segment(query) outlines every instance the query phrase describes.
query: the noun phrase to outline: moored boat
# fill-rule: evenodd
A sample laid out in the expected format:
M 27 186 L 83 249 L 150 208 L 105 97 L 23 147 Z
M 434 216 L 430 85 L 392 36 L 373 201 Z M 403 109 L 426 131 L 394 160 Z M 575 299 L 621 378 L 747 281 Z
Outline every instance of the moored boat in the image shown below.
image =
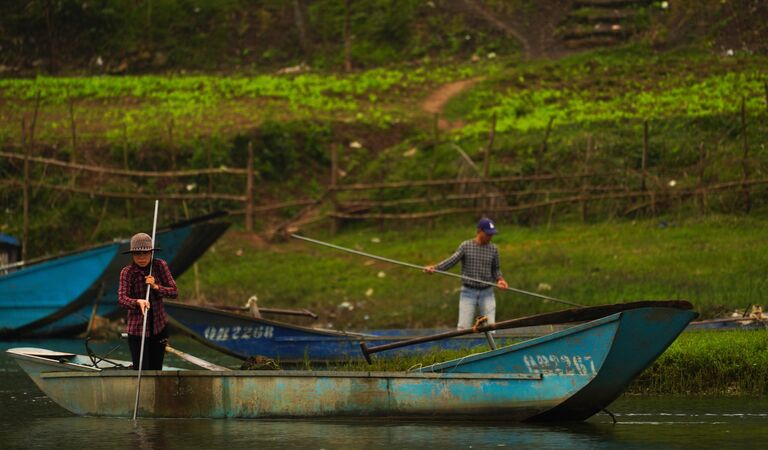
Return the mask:
M 649 307 L 617 313 L 539 338 L 409 372 L 262 371 L 221 371 L 179 370 L 143 372 L 139 417 L 271 418 L 276 417 L 377 417 L 456 418 L 472 420 L 582 420 L 602 408 L 642 370 L 669 345 L 696 313 L 685 309 Z M 45 355 L 43 350 L 12 349 L 7 351 L 29 375 L 39 388 L 55 402 L 73 413 L 81 415 L 128 417 L 132 416 L 136 387 L 136 372 L 130 370 L 74 367 L 75 355 Z
M 94 287 L 117 256 L 120 243 L 109 244 L 90 248 L 80 251 L 22 265 L 17 263 L 13 270 L 0 276 L 0 335 L 13 335 L 35 327 L 79 300 L 86 299 L 96 294 Z
M 115 242 L 31 264 L 26 264 L 15 271 L 0 277 L 0 308 L 6 309 L 2 313 L 2 318 L 6 321 L 0 329 L 0 338 L 63 336 L 76 334 L 84 330 L 93 314 L 112 318 L 118 314 L 117 295 L 120 270 L 130 262 L 130 256 L 121 253 L 129 249 L 129 240 L 123 239 Z M 213 220 L 223 214 L 216 213 L 175 224 L 157 231 L 156 241 L 162 250 L 157 255 L 167 261 L 174 277 L 179 277 L 231 226 L 228 222 Z M 14 285 L 14 279 L 27 279 L 23 290 Z M 33 311 L 24 315 L 24 319 L 17 320 L 18 312 L 24 310 Z M 61 289 L 69 284 L 78 284 L 78 289 Z M 10 292 L 16 292 L 12 298 L 5 297 Z M 66 266 L 63 262 L 73 262 Z
M 164 301 L 165 308 L 174 327 L 204 344 L 230 355 L 242 358 L 258 355 L 283 361 L 301 361 L 305 359 L 317 361 L 335 361 L 361 358 L 359 343 L 363 341 L 376 345 L 391 343 L 443 331 L 431 329 L 389 329 L 366 332 L 352 332 L 302 326 L 269 319 L 230 312 L 211 307 L 191 305 L 175 301 Z M 472 335 L 459 338 L 431 342 L 406 348 L 399 352 L 416 353 L 437 348 L 446 349 L 470 348 L 483 345 L 488 346 L 487 337 L 480 335 Z M 530 335 L 521 330 L 501 330 L 493 337 L 500 344 L 508 343 Z M 534 330 L 540 334 L 545 330 L 554 331 L 550 326 L 540 326 Z

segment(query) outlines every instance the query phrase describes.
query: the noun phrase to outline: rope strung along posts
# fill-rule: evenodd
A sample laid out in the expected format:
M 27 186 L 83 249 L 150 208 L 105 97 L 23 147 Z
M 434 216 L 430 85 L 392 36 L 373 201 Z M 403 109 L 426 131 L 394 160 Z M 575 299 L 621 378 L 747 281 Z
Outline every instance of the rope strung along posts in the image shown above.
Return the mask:
M 141 383 L 141 379 L 146 332 L 147 316 L 148 308 L 144 310 L 143 316 L 142 335 L 140 351 L 140 355 L 138 371 L 137 386 L 133 418 L 134 422 L 136 420 L 139 403 Z M 149 275 L 152 276 L 152 268 L 154 257 L 155 240 L 159 201 L 160 200 L 155 200 L 153 225 L 152 234 L 152 251 L 149 266 Z M 147 285 L 147 289 L 145 299 L 148 303 L 149 299 L 151 286 Z
M 582 307 L 583 305 L 568 301 L 547 296 L 510 287 L 504 288 L 495 283 L 464 276 L 446 271 L 435 270 L 434 273 L 440 274 L 491 286 L 499 289 L 506 290 L 542 299 L 561 303 L 577 307 Z M 290 234 L 291 237 L 320 245 L 382 261 L 400 265 L 423 271 L 424 267 L 409 263 L 378 256 L 355 250 L 320 241 L 295 234 Z

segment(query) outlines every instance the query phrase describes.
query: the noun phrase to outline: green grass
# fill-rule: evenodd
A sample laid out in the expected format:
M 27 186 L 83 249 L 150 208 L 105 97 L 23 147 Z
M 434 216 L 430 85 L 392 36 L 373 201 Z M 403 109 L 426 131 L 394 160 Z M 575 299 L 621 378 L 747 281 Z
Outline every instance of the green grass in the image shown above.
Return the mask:
M 571 224 L 526 228 L 498 221 L 501 232 L 494 240 L 500 249 L 503 273 L 511 287 L 587 305 L 654 299 L 686 299 L 705 317 L 714 317 L 731 310 L 764 301 L 766 286 L 764 268 L 768 263 L 768 245 L 764 238 L 765 219 L 715 216 L 661 222 L 656 220 L 609 222 L 591 225 Z M 454 326 L 457 316 L 459 280 L 437 275 L 430 276 L 413 269 L 374 260 L 295 240 L 266 246 L 248 239 L 246 235 L 233 229 L 199 261 L 201 294 L 212 302 L 242 304 L 250 295 L 258 295 L 261 306 L 310 308 L 320 315 L 319 325 L 350 329 L 394 327 L 433 327 Z M 462 240 L 473 236 L 473 220 L 439 221 L 431 232 L 425 226 L 394 231 L 352 226 L 333 238 L 317 230 L 305 234 L 346 247 L 418 265 L 435 263 L 450 255 Z M 560 304 L 509 292 L 497 293 L 497 320 L 565 308 Z M 194 280 L 191 270 L 178 279 L 182 298 L 192 297 Z
M 754 395 L 761 396 L 768 393 L 768 331 L 763 330 L 750 331 L 690 332 L 682 334 L 661 357 L 636 380 L 629 389 L 629 393 L 688 395 Z

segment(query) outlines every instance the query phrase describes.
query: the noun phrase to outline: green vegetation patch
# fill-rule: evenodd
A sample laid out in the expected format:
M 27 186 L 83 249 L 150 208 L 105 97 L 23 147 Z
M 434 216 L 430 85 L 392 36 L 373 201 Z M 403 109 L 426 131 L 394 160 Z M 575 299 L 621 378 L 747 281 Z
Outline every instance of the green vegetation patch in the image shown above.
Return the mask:
M 681 335 L 660 358 L 635 381 L 630 388 L 629 393 L 689 395 L 753 395 L 764 396 L 768 391 L 768 331 L 764 329 L 751 331 L 688 332 Z

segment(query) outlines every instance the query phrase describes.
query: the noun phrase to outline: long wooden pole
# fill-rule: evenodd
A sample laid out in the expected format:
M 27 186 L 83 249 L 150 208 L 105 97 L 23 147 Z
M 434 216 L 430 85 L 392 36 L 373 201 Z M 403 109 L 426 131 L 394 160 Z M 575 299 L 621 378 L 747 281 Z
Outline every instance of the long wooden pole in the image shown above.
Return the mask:
M 137 386 L 134 411 L 133 416 L 133 420 L 136 421 L 139 403 L 141 382 L 141 378 L 143 361 L 146 332 L 147 314 L 147 309 L 145 309 L 143 314 L 142 337 L 141 341 L 139 365 L 138 369 Z M 154 215 L 152 234 L 152 252 L 149 265 L 149 275 L 152 276 L 152 268 L 154 256 L 155 239 L 159 202 L 159 200 L 155 200 Z M 147 302 L 149 301 L 151 286 L 147 285 L 147 289 L 145 299 Z
M 551 297 L 510 287 L 504 288 L 495 283 L 464 276 L 449 272 L 435 270 L 434 273 L 436 273 L 490 286 L 495 287 L 499 289 L 506 290 L 535 297 L 542 299 L 549 300 L 577 307 L 582 307 L 582 305 L 572 302 Z M 374 259 L 404 266 L 416 269 L 420 271 L 424 271 L 424 266 L 417 265 L 399 261 L 351 249 L 320 241 L 295 234 L 289 235 L 294 238 L 317 244 L 343 251 Z

